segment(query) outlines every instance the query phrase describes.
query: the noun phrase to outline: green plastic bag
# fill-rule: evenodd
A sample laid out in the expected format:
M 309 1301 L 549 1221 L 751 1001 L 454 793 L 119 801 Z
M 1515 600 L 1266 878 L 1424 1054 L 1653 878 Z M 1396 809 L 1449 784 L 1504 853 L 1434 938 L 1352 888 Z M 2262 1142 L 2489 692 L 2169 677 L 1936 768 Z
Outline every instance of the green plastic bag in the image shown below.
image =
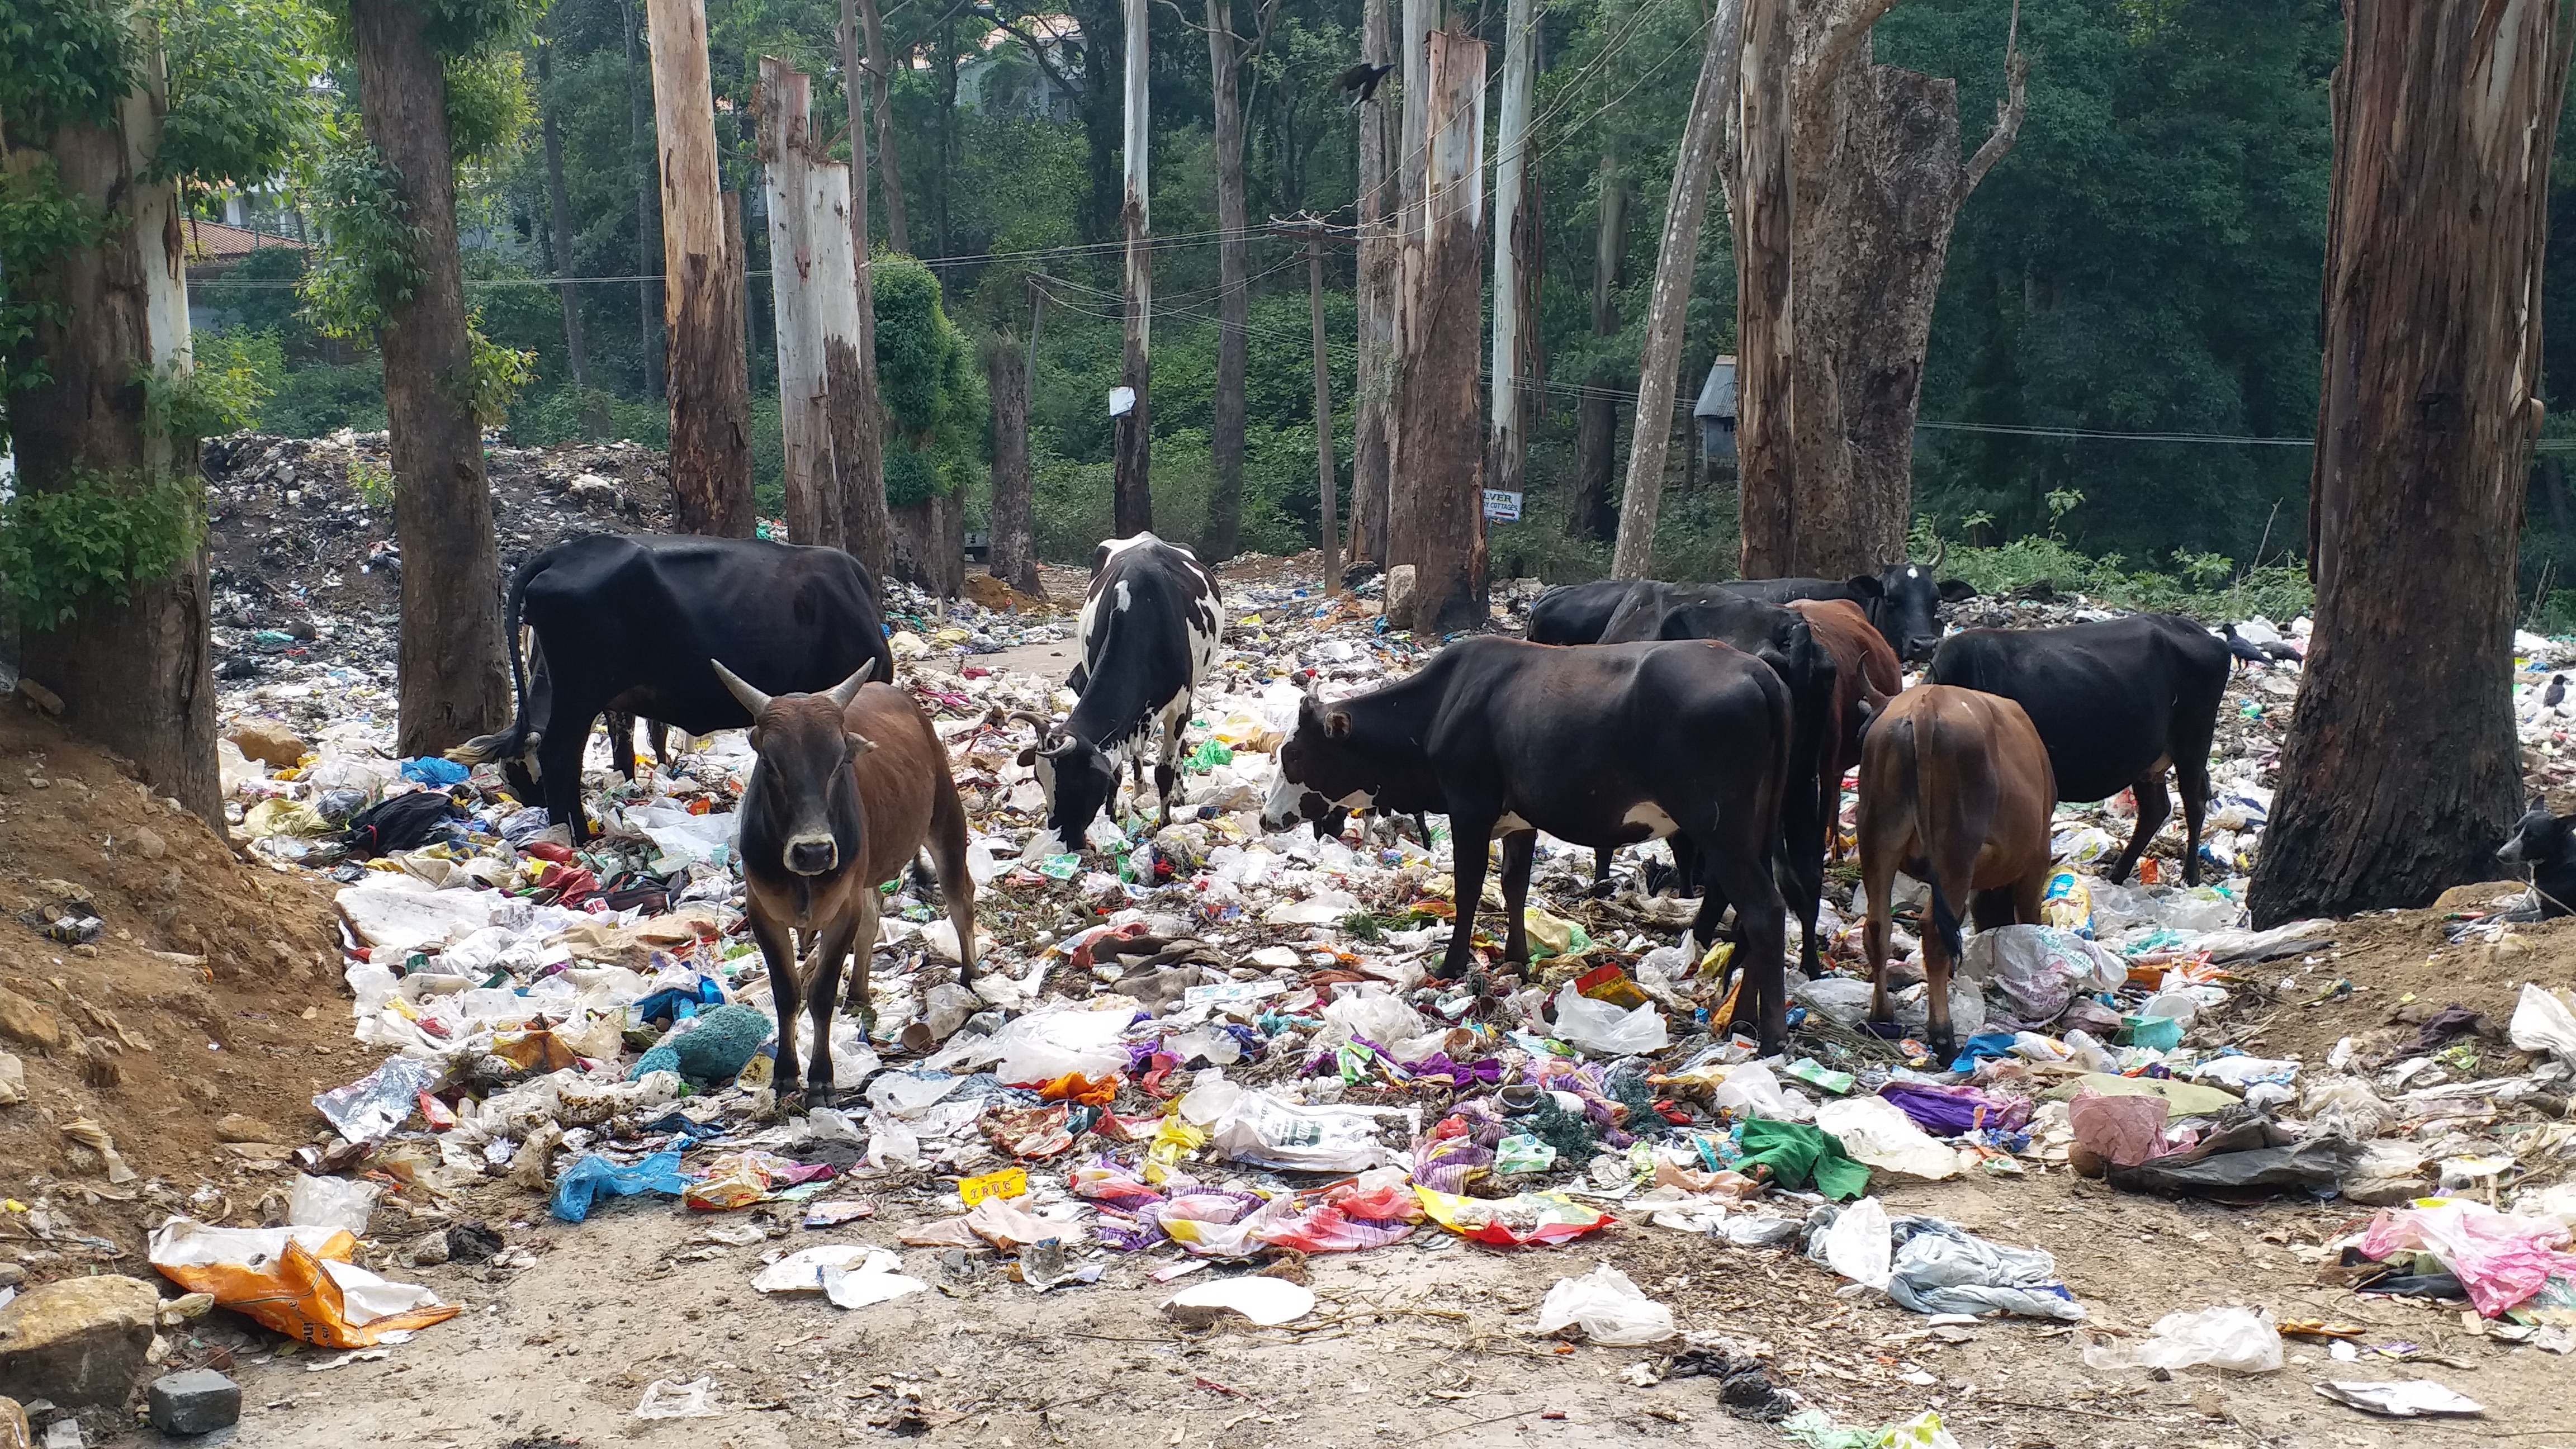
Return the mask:
M 1814 1126 L 1758 1119 L 1742 1122 L 1739 1135 L 1744 1154 L 1735 1167 L 1742 1172 L 1757 1166 L 1769 1166 L 1774 1181 L 1793 1190 L 1812 1189 L 1835 1201 L 1852 1201 L 1868 1192 L 1869 1169 L 1848 1156 L 1839 1141 Z

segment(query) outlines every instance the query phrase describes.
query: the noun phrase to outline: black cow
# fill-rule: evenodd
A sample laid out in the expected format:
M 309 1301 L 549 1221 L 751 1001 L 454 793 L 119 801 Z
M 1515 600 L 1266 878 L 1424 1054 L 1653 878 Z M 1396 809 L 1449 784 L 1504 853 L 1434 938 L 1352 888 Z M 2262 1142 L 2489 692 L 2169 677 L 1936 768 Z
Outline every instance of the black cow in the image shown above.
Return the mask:
M 2528 867 L 2539 897 L 2542 918 L 2551 919 L 2576 913 L 2576 857 L 2576 816 L 2552 817 L 2543 798 L 2535 797 L 2505 845 L 2496 854 L 2500 862 Z
M 2108 879 L 2121 883 L 2171 811 L 2163 774 L 2170 765 L 2176 773 L 2186 827 L 2185 881 L 2198 884 L 2200 835 L 2209 796 L 2208 759 L 2218 711 L 2234 662 L 2227 644 L 2191 619 L 2150 614 L 2050 628 L 1963 631 L 1941 642 L 1929 669 L 1930 682 L 1975 689 L 2012 699 L 2022 706 L 2048 747 L 2059 801 L 2096 802 L 2132 786 L 2137 800 L 2136 831 Z
M 1079 848 L 1093 819 L 1114 801 L 1119 762 L 1131 761 L 1141 792 L 1144 737 L 1158 718 L 1164 731 L 1155 775 L 1164 824 L 1169 825 L 1183 735 L 1196 688 L 1214 659 L 1223 628 L 1217 579 L 1190 551 L 1146 533 L 1100 543 L 1077 629 L 1084 655 L 1068 682 L 1082 697 L 1066 720 L 1053 723 L 1027 711 L 1015 714 L 1035 726 L 1039 738 L 1018 757 L 1033 768 L 1048 803 L 1044 824 L 1024 853 L 1029 859 Z
M 1546 591 L 1531 607 L 1527 632 L 1527 641 L 1538 644 L 1569 645 L 1597 643 L 1611 618 L 1641 584 L 1615 579 L 1557 586 Z
M 1507 959 L 1527 960 L 1524 910 L 1537 830 L 1594 848 L 1669 836 L 1686 837 L 1709 884 L 1693 932 L 1708 941 L 1730 900 L 1737 912 L 1737 957 L 1748 973 L 1747 1002 L 1766 1048 L 1776 1049 L 1785 1033 L 1783 901 L 1765 862 L 1777 828 L 1789 759 L 1791 708 L 1787 690 L 1768 666 L 1728 646 L 1688 641 L 1563 650 L 1493 636 L 1453 643 L 1408 678 L 1325 705 L 1310 693 L 1279 756 L 1279 775 L 1262 818 L 1269 829 L 1287 829 L 1323 806 L 1444 811 L 1451 818 L 1458 917 L 1439 974 L 1452 980 L 1464 973 L 1492 837 L 1502 833 Z
M 1603 630 L 1601 644 L 1660 640 L 1709 640 L 1728 644 L 1769 664 L 1790 692 L 1793 714 L 1791 752 L 1781 819 L 1779 863 L 1790 905 L 1799 912 L 1804 932 L 1800 964 L 1811 977 L 1823 970 L 1816 929 L 1822 892 L 1825 819 L 1818 776 L 1828 733 L 1840 728 L 1833 706 L 1839 670 L 1830 652 L 1814 636 L 1807 621 L 1795 611 L 1741 596 L 1729 586 L 1695 586 L 1648 583 L 1638 585 Z M 1676 857 L 1684 890 L 1693 884 L 1686 843 L 1676 840 Z M 1596 864 L 1596 884 L 1606 872 L 1607 853 Z
M 513 762 L 526 771 L 552 818 L 568 825 L 576 844 L 589 837 L 581 796 L 581 759 L 594 721 L 610 707 L 700 734 L 750 725 L 751 717 L 708 665 L 721 657 L 757 689 L 779 694 L 825 691 L 874 661 L 879 680 L 893 672 L 874 580 L 856 559 L 838 550 L 754 540 L 696 536 L 595 534 L 564 540 L 529 557 L 510 579 L 504 620 L 519 708 L 507 731 L 474 739 L 448 753 L 461 763 Z M 542 688 L 533 687 L 519 646 L 522 620 L 533 632 L 545 665 Z

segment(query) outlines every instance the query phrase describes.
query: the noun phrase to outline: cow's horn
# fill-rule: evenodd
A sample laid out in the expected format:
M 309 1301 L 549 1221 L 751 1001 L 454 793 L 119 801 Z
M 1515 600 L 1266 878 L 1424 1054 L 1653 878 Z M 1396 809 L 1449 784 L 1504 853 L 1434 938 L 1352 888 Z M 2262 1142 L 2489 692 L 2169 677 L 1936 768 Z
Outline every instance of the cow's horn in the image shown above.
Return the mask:
M 1025 721 L 1031 724 L 1039 744 L 1044 744 L 1053 726 L 1049 719 L 1027 710 L 1014 710 L 1008 714 L 1007 719 Z
M 718 677 L 733 696 L 749 711 L 755 722 L 766 714 L 772 697 L 752 687 L 718 661 L 711 661 L 711 665 Z
M 1936 539 L 1936 547 L 1933 555 L 1924 567 L 1929 571 L 1937 571 L 1941 565 L 1946 555 L 1946 538 Z
M 1050 759 L 1058 758 L 1073 748 L 1077 741 L 1072 735 L 1068 734 L 1050 744 L 1041 743 L 1036 752 L 1042 757 Z
M 828 693 L 836 708 L 846 709 L 859 691 L 872 675 L 876 662 L 872 659 L 862 664 L 858 670 L 840 684 L 832 688 Z

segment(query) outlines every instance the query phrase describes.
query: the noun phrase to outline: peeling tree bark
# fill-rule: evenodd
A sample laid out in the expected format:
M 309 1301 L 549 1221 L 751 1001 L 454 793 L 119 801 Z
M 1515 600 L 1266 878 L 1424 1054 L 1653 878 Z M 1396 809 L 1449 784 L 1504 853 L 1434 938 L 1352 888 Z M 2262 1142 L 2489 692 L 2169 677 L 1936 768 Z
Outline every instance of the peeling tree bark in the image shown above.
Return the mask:
M 1044 597 L 1034 545 L 1028 436 L 1029 360 L 1018 339 L 1006 329 L 993 337 L 988 356 L 988 381 L 994 414 L 994 448 L 988 572 L 1018 592 L 1034 597 Z
M 1480 625 L 1488 619 L 1485 539 L 1482 516 L 1483 448 L 1477 355 L 1481 334 L 1483 244 L 1482 129 L 1487 47 L 1460 28 L 1433 33 L 1428 45 L 1423 245 L 1420 249 L 1419 284 L 1408 311 L 1410 336 L 1399 415 L 1403 441 L 1397 456 L 1392 510 L 1397 538 L 1411 538 L 1417 574 L 1410 628 L 1425 637 Z
M 2519 767 L 2511 693 L 2514 568 L 2529 447 L 2540 423 L 2541 287 L 2551 156 L 2575 33 L 2555 0 L 2501 0 L 2477 7 L 2426 0 L 2351 0 L 2334 97 L 2335 153 L 2323 298 L 2324 366 L 2309 519 L 2316 625 L 2250 901 L 2258 924 L 2428 903 L 2445 887 L 2494 875 L 2493 853 L 2515 815 Z
M 825 214 L 821 180 L 810 163 L 810 80 L 777 57 L 762 57 L 757 108 L 758 156 L 763 164 L 772 260 L 772 290 L 780 400 L 786 524 L 791 543 L 842 547 L 841 495 L 833 468 L 833 443 L 821 321 L 822 291 L 832 283 L 816 267 L 818 232 L 838 231 L 846 249 L 842 216 Z
M 1124 268 L 1122 385 L 1131 391 L 1132 404 L 1114 423 L 1113 517 L 1115 534 L 1123 538 L 1152 529 L 1149 341 L 1152 269 L 1148 240 L 1150 232 L 1148 173 L 1150 118 L 1148 95 L 1148 0 L 1124 0 L 1124 191 L 1121 216 L 1125 240 Z
M 1566 526 L 1570 536 L 1612 541 L 1618 512 L 1610 501 L 1619 410 L 1615 392 L 1621 376 L 1604 362 L 1596 362 L 1577 404 L 1576 493 Z M 1615 338 L 1619 332 L 1618 291 L 1624 286 L 1629 194 L 1615 154 L 1601 157 L 1597 187 L 1597 219 L 1592 296 L 1592 329 L 1595 339 Z
M 1389 433 L 1392 423 L 1395 246 L 1388 228 L 1386 102 L 1375 98 L 1359 107 L 1359 230 L 1357 296 L 1358 359 L 1353 482 L 1350 516 L 1349 558 L 1385 562 L 1388 519 Z M 1373 65 L 1385 64 L 1389 47 L 1387 0 L 1364 0 L 1362 36 L 1363 58 Z
M 471 357 L 456 227 L 455 191 L 442 64 L 426 43 L 422 10 L 404 0 L 353 0 L 350 11 L 365 135 L 401 177 L 396 188 L 417 231 L 414 258 L 421 279 L 410 297 L 390 306 L 380 337 L 396 486 L 395 517 L 402 550 L 398 745 L 405 756 L 436 753 L 505 724 L 512 704 L 502 645 L 500 570 L 480 433 L 471 402 Z
M 1239 545 L 1242 482 L 1245 453 L 1248 298 L 1244 135 L 1239 94 L 1239 71 L 1231 29 L 1232 7 L 1228 0 L 1207 0 L 1205 9 L 1210 53 L 1217 188 L 1219 280 L 1217 358 L 1211 437 L 1215 478 L 1208 509 L 1205 546 L 1211 562 L 1232 558 Z
M 892 562 L 892 536 L 883 478 L 884 421 L 875 359 L 871 244 L 866 191 L 868 161 L 858 50 L 857 0 L 842 0 L 838 38 L 847 103 L 852 158 L 843 185 L 854 294 L 842 345 L 826 342 L 827 385 L 831 396 L 836 468 L 841 482 L 844 543 L 882 586 Z
M 137 478 L 166 470 L 193 483 L 198 461 L 146 427 L 145 390 L 137 376 L 160 366 L 185 366 L 188 337 L 178 219 L 171 184 L 141 178 L 159 146 L 164 96 L 157 57 L 144 69 L 141 86 L 121 100 L 114 125 L 64 127 L 47 146 L 64 188 L 118 223 L 98 247 L 75 251 L 49 264 L 36 286 L 67 305 L 65 321 L 40 318 L 9 372 L 26 378 L 40 360 L 45 379 L 17 394 L 10 411 L 19 488 L 41 493 L 70 487 L 80 473 Z M 61 697 L 66 727 L 132 760 L 142 780 L 221 830 L 225 828 L 217 766 L 208 582 L 209 553 L 203 542 L 182 554 L 168 575 L 115 596 L 92 593 L 61 626 L 23 629 L 21 662 L 26 677 Z M 20 151 L 6 158 L 11 171 L 36 161 L 36 152 Z
M 687 532 L 738 537 L 753 535 L 746 379 L 743 374 L 743 321 L 733 267 L 740 245 L 738 224 L 729 227 L 725 219 L 714 130 L 706 26 L 702 0 L 648 0 L 663 214 L 665 297 L 671 425 L 670 476 L 678 522 Z
M 1794 203 L 1789 242 L 1795 281 L 1793 428 L 1796 481 L 1783 574 L 1834 577 L 1874 571 L 1904 556 L 1910 515 L 1913 432 L 1930 327 L 1956 217 L 1986 172 L 2014 143 L 2023 114 L 2025 62 L 2016 50 L 2007 55 L 2008 92 L 1989 134 L 1973 156 L 1962 155 L 1955 82 L 1873 63 L 1870 28 L 1895 0 L 1841 0 L 1802 10 L 1792 82 Z
M 864 26 L 867 55 L 867 74 L 871 76 L 881 197 L 885 204 L 888 237 L 892 250 L 909 255 L 913 253 L 909 245 L 905 191 L 895 137 L 890 91 L 893 77 L 877 0 L 856 0 Z
M 1793 426 L 1793 329 L 1790 239 L 1792 201 L 1789 0 L 1749 0 L 1743 45 L 1739 175 L 1734 221 L 1738 279 L 1738 324 L 1740 575 L 1751 580 L 1790 573 L 1796 468 Z

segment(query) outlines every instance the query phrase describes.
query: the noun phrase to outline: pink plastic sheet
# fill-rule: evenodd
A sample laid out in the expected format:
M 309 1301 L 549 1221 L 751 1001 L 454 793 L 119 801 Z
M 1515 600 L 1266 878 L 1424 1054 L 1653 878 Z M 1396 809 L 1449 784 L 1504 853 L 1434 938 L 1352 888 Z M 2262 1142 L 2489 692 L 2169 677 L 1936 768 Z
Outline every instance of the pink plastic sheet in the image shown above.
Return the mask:
M 2538 1294 L 2553 1275 L 2576 1279 L 2576 1256 L 2555 1249 L 2569 1238 L 2568 1230 L 2557 1221 L 2502 1214 L 2475 1202 L 2453 1199 L 2414 1207 L 2381 1210 L 2365 1233 L 2361 1251 L 2375 1260 L 2406 1250 L 2431 1252 L 2458 1278 L 2481 1316 L 2496 1317 Z

